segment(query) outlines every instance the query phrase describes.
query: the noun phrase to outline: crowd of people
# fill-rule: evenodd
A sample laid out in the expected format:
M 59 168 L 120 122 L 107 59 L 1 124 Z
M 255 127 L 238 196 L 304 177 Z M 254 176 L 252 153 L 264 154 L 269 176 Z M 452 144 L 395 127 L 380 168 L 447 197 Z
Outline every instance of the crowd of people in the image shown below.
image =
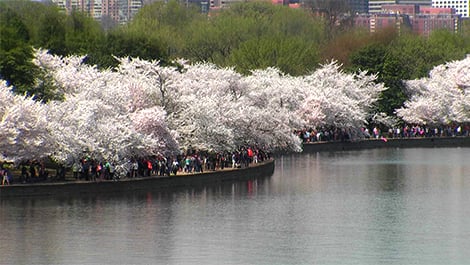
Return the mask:
M 42 161 L 32 160 L 34 161 L 27 161 L 20 163 L 17 167 L 12 163 L 4 162 L 0 164 L 0 176 L 2 179 L 2 185 L 9 185 L 14 182 L 24 183 L 28 183 L 39 182 L 49 180 L 65 180 L 65 167 L 61 167 L 59 166 L 56 170 L 56 174 L 51 177 L 50 172 L 46 168 L 45 163 Z M 13 178 L 13 172 L 19 172 L 17 178 Z
M 262 148 L 248 146 L 232 152 L 218 152 L 200 151 L 189 148 L 184 154 L 173 156 L 156 155 L 143 158 L 131 158 L 123 165 L 116 166 L 112 161 L 101 161 L 85 155 L 79 160 L 75 161 L 70 168 L 55 164 L 55 173 L 49 171 L 53 167 L 47 167 L 44 161 L 27 161 L 20 164 L 16 167 L 8 163 L 0 163 L 0 176 L 3 185 L 9 185 L 13 183 L 32 183 L 50 181 L 65 181 L 67 173 L 71 171 L 72 179 L 85 181 L 118 180 L 122 178 L 134 178 L 156 176 L 168 176 L 182 174 L 202 173 L 206 171 L 222 170 L 228 168 L 237 168 L 248 167 L 250 163 L 258 163 L 270 158 L 270 154 L 266 152 Z M 328 141 L 348 141 L 355 139 L 407 138 L 424 137 L 443 137 L 470 136 L 470 124 L 459 124 L 450 126 L 438 127 L 411 125 L 384 129 L 377 126 L 369 128 L 363 127 L 360 131 L 356 130 L 352 131 L 338 128 L 317 130 L 312 128 L 294 131 L 305 143 Z M 20 173 L 17 177 L 13 178 L 13 171 Z
M 352 139 L 370 139 L 393 138 L 403 138 L 426 137 L 443 137 L 470 136 L 470 124 L 456 124 L 458 125 L 440 126 L 405 125 L 400 127 L 388 128 L 380 128 L 378 125 L 370 128 L 365 127 L 361 128 L 360 132 L 336 128 L 332 129 L 313 129 L 313 128 L 294 131 L 301 138 L 304 143 L 312 142 L 331 141 L 348 141 Z
M 122 178 L 133 178 L 163 176 L 170 176 L 180 174 L 185 174 L 202 173 L 206 171 L 222 170 L 228 168 L 242 168 L 247 167 L 252 163 L 263 162 L 271 157 L 268 153 L 257 147 L 242 147 L 237 150 L 232 152 L 219 152 L 199 151 L 192 149 L 187 150 L 184 154 L 173 156 L 155 155 L 143 158 L 131 158 L 125 164 L 116 166 L 113 162 L 107 161 L 102 161 L 93 158 L 88 155 L 84 155 L 81 159 L 75 161 L 70 168 L 59 165 L 54 165 L 55 169 L 55 174 L 48 171 L 53 167 L 48 167 L 44 161 L 29 161 L 19 164 L 16 170 L 20 175 L 14 180 L 23 183 L 34 183 L 52 181 L 65 181 L 67 172 L 71 172 L 71 179 L 78 181 L 93 181 L 112 180 L 116 181 Z M 0 166 L 0 176 L 2 179 L 2 185 L 9 185 L 13 183 L 12 165 L 5 163 Z
M 132 159 L 125 165 L 120 168 L 118 176 L 131 178 L 151 176 L 168 176 L 182 174 L 202 173 L 208 171 L 222 170 L 228 168 L 238 168 L 247 167 L 252 163 L 257 163 L 269 159 L 269 154 L 261 149 L 253 147 L 242 147 L 234 152 L 219 152 L 199 151 L 191 149 L 180 155 L 167 157 L 162 155 L 158 155 L 148 158 Z

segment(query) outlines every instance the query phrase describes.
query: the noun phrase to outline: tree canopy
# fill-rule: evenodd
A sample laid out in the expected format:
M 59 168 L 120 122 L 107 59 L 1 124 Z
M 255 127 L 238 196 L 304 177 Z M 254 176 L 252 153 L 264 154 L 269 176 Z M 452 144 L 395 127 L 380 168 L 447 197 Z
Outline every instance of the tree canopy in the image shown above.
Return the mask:
M 392 28 L 385 29 L 372 34 L 363 29 L 338 30 L 334 28 L 341 15 L 328 11 L 331 15 L 327 20 L 316 15 L 323 4 L 324 10 L 336 9 L 340 11 L 343 6 L 334 7 L 340 2 L 310 1 L 314 9 L 294 9 L 262 2 L 237 3 L 228 8 L 202 15 L 195 7 L 174 0 L 144 5 L 134 19 L 127 24 L 105 29 L 90 17 L 79 12 L 68 14 L 60 11 L 56 5 L 43 3 L 42 1 L 0 1 L 0 78 L 5 80 L 8 87 L 18 95 L 34 96 L 35 100 L 46 102 L 64 99 L 64 94 L 60 94 L 62 84 L 56 82 L 47 67 L 33 64 L 34 49 L 46 49 L 53 55 L 66 56 L 77 55 L 85 64 L 103 70 L 116 69 L 122 66 L 121 58 L 129 57 L 149 61 L 158 61 L 160 66 L 178 67 L 177 60 L 184 57 L 188 65 L 209 64 L 221 69 L 227 68 L 246 79 L 254 73 L 276 69 L 281 76 L 301 77 L 308 76 L 333 61 L 344 70 L 343 74 L 362 75 L 366 70 L 377 84 L 383 83 L 387 89 L 381 91 L 378 100 L 373 104 L 374 112 L 396 115 L 396 109 L 401 108 L 410 96 L 404 80 L 425 78 L 433 67 L 450 61 L 463 59 L 470 51 L 470 36 L 465 28 L 460 34 L 443 31 L 436 31 L 426 38 L 409 33 L 399 32 Z M 163 85 L 159 85 L 160 91 L 165 92 L 164 103 L 171 104 L 170 90 L 165 90 Z M 282 93 L 291 93 L 287 89 Z M 311 94 L 318 91 L 306 91 Z
M 406 81 L 407 92 L 411 94 L 410 100 L 406 101 L 403 107 L 397 110 L 398 116 L 409 123 L 424 125 L 437 125 L 459 123 L 470 123 L 470 56 L 463 60 L 450 62 L 436 67 L 432 69 L 428 77 Z
M 343 72 L 338 64 L 333 62 L 325 65 L 308 75 L 296 77 L 284 74 L 275 68 L 254 71 L 250 76 L 243 76 L 231 68 L 221 68 L 209 63 L 188 64 L 182 61 L 178 62 L 181 67 L 163 66 L 157 61 L 150 61 L 137 58 L 118 58 L 120 65 L 114 69 L 101 70 L 83 63 L 83 57 L 76 56 L 60 57 L 39 49 L 36 54 L 35 62 L 53 81 L 59 89 L 57 93 L 62 100 L 52 100 L 47 103 L 37 103 L 29 97 L 15 96 L 4 82 L 1 88 L 2 102 L 0 130 L 7 141 L 2 142 L 5 157 L 17 161 L 49 155 L 59 162 L 69 164 L 86 150 L 92 157 L 123 163 L 130 157 L 157 154 L 174 154 L 187 147 L 217 151 L 232 150 L 245 145 L 258 145 L 269 151 L 301 151 L 300 140 L 294 133 L 294 128 L 313 127 L 340 128 L 352 132 L 365 123 L 373 106 L 384 86 L 375 82 L 375 77 L 364 73 L 350 74 Z M 34 148 L 39 150 L 29 152 Z

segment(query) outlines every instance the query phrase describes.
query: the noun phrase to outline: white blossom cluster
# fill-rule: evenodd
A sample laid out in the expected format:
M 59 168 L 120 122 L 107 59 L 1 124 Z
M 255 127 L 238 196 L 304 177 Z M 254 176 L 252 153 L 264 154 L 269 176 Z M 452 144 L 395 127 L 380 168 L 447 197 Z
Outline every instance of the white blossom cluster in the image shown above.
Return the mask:
M 447 125 L 451 123 L 466 123 L 470 122 L 470 56 L 462 60 L 451 62 L 433 68 L 430 72 L 429 77 L 416 80 L 411 80 L 406 82 L 407 89 L 411 96 L 409 101 L 405 102 L 404 107 L 397 110 L 397 115 L 407 122 L 412 124 L 427 125 Z
M 301 151 L 301 139 L 294 133 L 294 129 L 308 127 L 331 127 L 349 129 L 358 129 L 364 125 L 384 86 L 374 82 L 376 77 L 362 73 L 355 75 L 342 72 L 339 65 L 334 62 L 324 65 L 318 70 L 307 76 L 293 77 L 271 68 L 253 71 L 250 76 L 242 76 L 230 68 L 220 68 L 209 63 L 190 64 L 180 61 L 181 67 L 163 67 L 156 61 L 149 61 L 132 58 L 118 58 L 120 65 L 117 69 L 100 70 L 82 63 L 83 58 L 74 56 L 64 58 L 50 55 L 46 51 L 38 50 L 35 61 L 53 80 L 65 100 L 46 103 L 35 103 L 31 98 L 13 95 L 5 83 L 0 84 L 0 133 L 2 137 L 1 148 L 3 157 L 16 161 L 51 156 L 62 163 L 69 164 L 84 152 L 98 159 L 108 160 L 119 164 L 134 156 L 145 156 L 158 153 L 169 155 L 189 147 L 216 151 L 233 150 L 242 145 L 258 145 L 268 150 Z

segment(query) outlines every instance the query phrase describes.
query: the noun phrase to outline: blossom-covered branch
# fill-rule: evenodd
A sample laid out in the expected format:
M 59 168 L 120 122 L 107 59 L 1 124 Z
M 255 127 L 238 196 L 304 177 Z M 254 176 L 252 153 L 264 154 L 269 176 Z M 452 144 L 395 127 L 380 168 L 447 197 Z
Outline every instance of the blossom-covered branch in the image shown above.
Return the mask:
M 1 147 L 6 157 L 12 159 L 26 159 L 50 156 L 63 163 L 70 164 L 85 152 L 96 158 L 121 163 L 132 157 L 153 155 L 159 153 L 174 154 L 187 147 L 218 151 L 233 150 L 243 145 L 258 145 L 270 150 L 301 151 L 301 140 L 293 133 L 296 128 L 313 127 L 359 128 L 364 125 L 380 94 L 384 89 L 383 84 L 375 84 L 375 77 L 364 73 L 348 74 L 342 72 L 341 66 L 334 62 L 325 65 L 309 75 L 297 77 L 286 75 L 274 68 L 253 71 L 250 76 L 242 76 L 231 68 L 221 68 L 209 63 L 188 64 L 181 60 L 179 68 L 161 66 L 158 61 L 149 61 L 133 58 L 119 58 L 119 68 L 102 70 L 82 63 L 83 58 L 74 56 L 66 57 L 53 56 L 42 50 L 37 50 L 35 61 L 53 80 L 64 100 L 38 103 L 29 98 L 14 96 L 4 84 L 1 90 L 2 135 L 4 140 Z

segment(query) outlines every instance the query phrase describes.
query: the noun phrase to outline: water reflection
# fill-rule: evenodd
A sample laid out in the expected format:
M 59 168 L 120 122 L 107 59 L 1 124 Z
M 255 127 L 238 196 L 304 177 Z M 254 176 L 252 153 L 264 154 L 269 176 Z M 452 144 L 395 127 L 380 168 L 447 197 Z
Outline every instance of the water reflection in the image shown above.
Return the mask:
M 50 197 L 0 200 L 0 222 L 5 229 L 0 234 L 0 264 L 466 264 L 470 258 L 470 227 L 467 223 L 470 217 L 470 166 L 468 160 L 470 148 L 444 148 L 439 149 L 385 149 L 293 155 L 277 158 L 275 174 L 271 177 L 161 192 L 140 192 L 72 197 Z

